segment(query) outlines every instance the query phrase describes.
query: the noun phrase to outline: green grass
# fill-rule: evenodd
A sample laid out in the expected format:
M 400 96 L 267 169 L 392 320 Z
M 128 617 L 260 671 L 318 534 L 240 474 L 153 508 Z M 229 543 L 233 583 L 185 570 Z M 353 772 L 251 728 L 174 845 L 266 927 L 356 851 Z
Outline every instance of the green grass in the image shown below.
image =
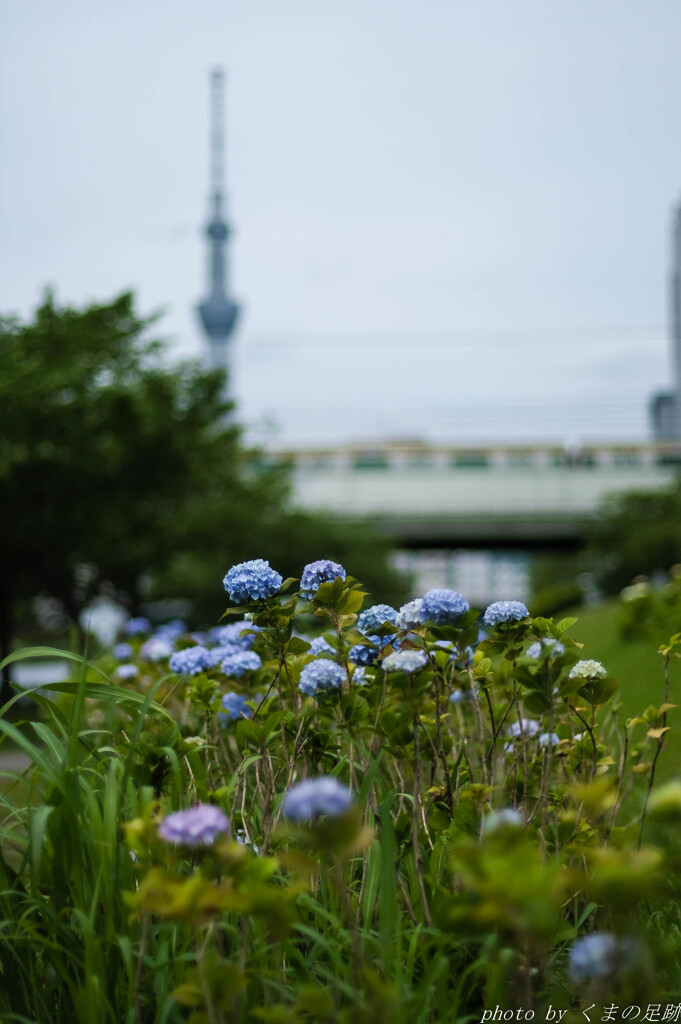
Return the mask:
M 668 636 L 642 637 L 622 636 L 620 629 L 621 605 L 616 598 L 597 606 L 580 608 L 570 613 L 579 619 L 569 632 L 575 639 L 584 644 L 584 656 L 601 661 L 608 671 L 620 681 L 618 697 L 622 722 L 641 714 L 650 704 L 660 707 L 664 698 L 664 660 L 658 652 L 659 644 L 669 640 Z M 661 755 L 657 776 L 661 780 L 673 774 L 679 775 L 678 758 L 671 744 L 667 744 Z M 670 703 L 679 703 L 680 711 L 672 713 L 678 715 L 681 711 L 681 660 L 673 659 L 670 665 Z

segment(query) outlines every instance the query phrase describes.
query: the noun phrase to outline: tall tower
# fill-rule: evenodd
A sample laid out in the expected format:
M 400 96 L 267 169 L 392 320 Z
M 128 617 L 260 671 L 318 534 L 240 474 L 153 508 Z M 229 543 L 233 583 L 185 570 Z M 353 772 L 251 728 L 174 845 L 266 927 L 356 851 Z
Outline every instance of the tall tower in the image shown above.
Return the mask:
M 210 77 L 211 113 L 210 154 L 210 218 L 204 232 L 208 242 L 208 296 L 198 306 L 198 313 L 210 347 L 209 364 L 211 368 L 229 368 L 228 351 L 228 340 L 233 331 L 240 308 L 230 297 L 228 281 L 226 249 L 231 230 L 224 213 L 225 198 L 224 175 L 224 75 L 222 69 L 213 69 Z
M 669 284 L 669 321 L 671 337 L 672 375 L 672 384 L 673 390 L 655 395 L 651 403 L 651 414 L 655 440 L 681 440 L 681 203 L 674 209 L 672 229 L 672 266 Z

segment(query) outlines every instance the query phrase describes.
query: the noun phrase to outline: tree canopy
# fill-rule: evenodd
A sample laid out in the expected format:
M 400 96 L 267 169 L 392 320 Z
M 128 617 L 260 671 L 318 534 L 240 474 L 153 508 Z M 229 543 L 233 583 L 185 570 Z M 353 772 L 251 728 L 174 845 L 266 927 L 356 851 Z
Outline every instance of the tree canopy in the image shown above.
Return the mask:
M 6 318 L 0 325 L 0 506 L 4 526 L 0 538 L 0 646 L 7 651 L 16 606 L 40 593 L 57 598 L 71 617 L 103 586 L 134 610 L 139 606 L 143 577 L 155 596 L 191 597 L 198 615 L 218 616 L 224 603 L 219 581 L 233 562 L 252 557 L 267 557 L 285 574 L 297 575 L 305 561 L 323 557 L 360 559 L 368 585 L 387 599 L 399 595 L 402 581 L 386 567 L 387 543 L 365 531 L 291 510 L 287 475 L 281 467 L 269 466 L 244 444 L 230 404 L 224 400 L 224 375 L 187 362 L 170 368 L 163 360 L 163 344 L 148 338 L 155 319 L 138 316 L 132 293 L 82 309 L 59 307 L 49 293 L 29 324 Z

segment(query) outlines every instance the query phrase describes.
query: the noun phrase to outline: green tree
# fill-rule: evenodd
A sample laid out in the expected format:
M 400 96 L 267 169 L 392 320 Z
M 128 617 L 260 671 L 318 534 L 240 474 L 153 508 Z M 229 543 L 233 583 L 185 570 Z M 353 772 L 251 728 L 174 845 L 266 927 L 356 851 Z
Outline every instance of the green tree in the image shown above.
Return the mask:
M 631 492 L 613 497 L 604 504 L 598 521 L 592 529 L 588 541 L 587 554 L 594 566 L 599 583 L 606 593 L 617 593 L 636 576 L 642 574 L 648 575 L 656 571 L 667 571 L 672 565 L 681 562 L 681 482 L 677 482 L 672 488 L 658 492 Z
M 230 404 L 224 401 L 224 374 L 187 363 L 170 368 L 162 362 L 163 346 L 148 335 L 155 318 L 139 317 L 131 293 L 86 309 L 59 308 L 49 293 L 29 324 L 7 319 L 0 324 L 0 505 L 3 527 L 0 537 L 0 651 L 9 651 L 17 605 L 42 593 L 57 598 L 74 621 L 83 605 L 102 588 L 117 595 L 134 613 L 141 602 L 141 578 L 151 579 L 153 596 L 189 596 L 202 614 L 219 614 L 225 604 L 219 581 L 233 562 L 252 557 L 268 557 L 284 571 L 298 574 L 305 560 L 321 557 L 371 557 L 363 578 L 388 598 L 399 592 L 399 578 L 386 567 L 387 544 L 359 530 L 289 510 L 289 480 L 284 468 L 264 464 L 258 453 L 245 447 Z

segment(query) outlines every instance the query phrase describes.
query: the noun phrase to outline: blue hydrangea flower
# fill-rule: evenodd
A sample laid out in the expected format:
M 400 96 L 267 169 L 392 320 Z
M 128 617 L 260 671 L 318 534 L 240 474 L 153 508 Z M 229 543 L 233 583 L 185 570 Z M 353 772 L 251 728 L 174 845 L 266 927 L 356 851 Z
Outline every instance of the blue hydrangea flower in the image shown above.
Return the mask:
M 543 747 L 554 746 L 560 743 L 560 737 L 555 733 L 550 733 L 546 732 L 539 735 L 538 741 L 540 746 Z
M 515 739 L 519 739 L 522 735 L 531 737 L 537 735 L 540 729 L 539 723 L 532 719 L 523 718 L 521 727 L 521 723 L 517 721 L 511 724 L 506 733 Z
M 451 589 L 433 589 L 426 593 L 422 601 L 420 612 L 421 623 L 432 622 L 440 625 L 453 624 L 464 614 L 469 611 L 469 603 L 463 595 Z
M 225 675 L 240 678 L 247 672 L 256 670 L 261 667 L 262 662 L 259 656 L 253 651 L 237 651 L 228 654 L 221 662 L 221 670 Z
M 315 656 L 327 654 L 335 656 L 335 652 L 331 645 L 322 636 L 312 639 L 309 653 Z
M 613 976 L 621 969 L 631 967 L 637 958 L 638 947 L 631 939 L 619 939 L 611 933 L 596 932 L 577 941 L 569 952 L 569 969 L 572 980 L 576 983 Z
M 374 631 L 380 628 L 387 622 L 392 624 L 396 622 L 398 612 L 393 608 L 385 604 L 378 604 L 370 607 L 361 613 L 357 622 L 357 628 L 362 632 L 366 634 L 370 631 Z
M 246 697 L 235 692 L 226 692 L 222 698 L 222 712 L 219 713 L 219 717 L 224 721 L 233 720 L 241 718 L 253 718 L 253 709 L 248 706 Z
M 406 674 L 413 675 L 420 671 L 428 665 L 428 657 L 425 651 L 419 650 L 400 650 L 392 653 L 383 659 L 382 666 L 383 670 L 387 672 L 401 672 Z
M 471 691 L 465 691 L 458 689 L 453 691 L 449 698 L 450 703 L 456 705 L 471 700 L 473 695 Z
M 159 626 L 156 630 L 156 636 L 164 638 L 172 642 L 176 640 L 187 631 L 187 625 L 182 619 L 175 619 Z
M 564 646 L 557 640 L 553 638 L 544 638 L 531 644 L 527 650 L 527 656 L 537 659 L 541 656 L 543 650 L 549 650 L 551 658 L 558 657 L 564 653 Z
M 124 624 L 123 629 L 126 635 L 131 636 L 136 636 L 151 632 L 151 625 L 147 619 L 143 617 L 132 617 Z
M 113 649 L 113 656 L 119 661 L 125 661 L 133 656 L 133 647 L 128 643 L 123 642 L 115 645 Z
M 322 583 L 332 581 L 338 578 L 346 580 L 346 572 L 342 565 L 327 559 L 323 559 L 308 564 L 304 567 L 301 579 L 301 590 L 306 597 L 311 598 L 317 591 Z
M 400 631 L 414 629 L 421 625 L 421 610 L 423 598 L 415 598 L 401 607 L 396 617 L 395 621 L 397 626 Z
M 140 656 L 145 659 L 155 662 L 159 662 L 170 657 L 173 652 L 173 642 L 164 637 L 156 635 L 143 643 L 140 649 Z
M 286 794 L 282 806 L 283 815 L 292 822 L 304 822 L 314 820 L 323 815 L 332 817 L 342 814 L 352 806 L 354 799 L 352 792 L 334 778 L 321 777 L 304 781 L 292 787 Z
M 210 636 L 213 641 L 220 645 L 233 645 L 243 650 L 250 650 L 256 638 L 255 634 L 261 631 L 263 627 L 257 626 L 251 622 L 244 619 L 244 620 L 223 626 L 216 627 L 210 630 Z M 249 630 L 249 632 L 242 636 L 241 633 L 245 630 Z
M 271 568 L 268 561 L 261 559 L 255 559 L 234 565 L 227 573 L 223 581 L 225 589 L 234 603 L 239 604 L 252 600 L 262 600 L 275 594 L 279 591 L 283 582 L 282 576 Z
M 372 647 L 364 645 L 356 645 L 351 648 L 348 655 L 349 659 L 356 664 L 368 666 L 374 664 L 377 660 L 380 654 L 381 646 L 381 638 L 377 635 L 373 635 L 366 638 L 378 646 Z
M 309 696 L 315 696 L 318 692 L 339 689 L 346 677 L 343 668 L 335 662 L 325 658 L 321 658 L 307 664 L 302 670 L 299 685 L 300 691 Z
M 200 804 L 190 809 L 168 815 L 159 825 L 159 832 L 162 838 L 169 842 L 173 842 L 188 846 L 211 845 L 220 834 L 229 834 L 230 826 L 229 820 L 219 808 L 211 804 Z
M 362 666 L 355 666 L 352 675 L 352 682 L 356 685 L 365 685 L 369 682 L 369 678 L 367 675 L 366 668 Z
M 529 612 L 526 606 L 522 602 L 516 601 L 498 601 L 489 605 L 483 616 L 483 621 L 486 626 L 496 626 L 505 623 L 521 621 L 523 619 L 529 617 Z
M 115 671 L 116 677 L 120 679 L 132 679 L 139 675 L 139 669 L 135 664 L 129 663 L 131 664 L 122 664 L 117 667 Z
M 194 646 L 176 652 L 170 657 L 169 668 L 174 672 L 180 675 L 185 675 L 192 676 L 200 673 L 210 667 L 210 652 L 202 646 Z

